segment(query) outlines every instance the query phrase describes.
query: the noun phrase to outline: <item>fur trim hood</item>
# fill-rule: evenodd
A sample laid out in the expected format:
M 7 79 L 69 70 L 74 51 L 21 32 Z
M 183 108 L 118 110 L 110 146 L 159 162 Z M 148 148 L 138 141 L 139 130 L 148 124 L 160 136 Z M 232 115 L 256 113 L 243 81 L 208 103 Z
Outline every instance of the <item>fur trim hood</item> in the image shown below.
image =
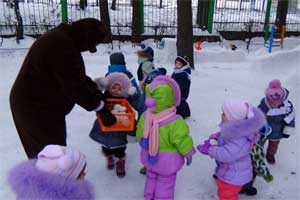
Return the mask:
M 220 127 L 221 129 L 221 136 L 226 140 L 236 139 L 242 137 L 249 137 L 253 135 L 253 133 L 258 132 L 263 126 L 266 120 L 264 113 L 258 108 L 254 107 L 252 108 L 253 110 L 254 116 L 250 118 L 241 120 L 234 121 L 230 121 L 221 125 Z
M 68 199 L 72 200 L 76 199 L 93 200 L 94 198 L 94 191 L 92 185 L 86 181 L 82 180 L 70 179 L 66 179 L 62 176 L 54 175 L 39 170 L 35 167 L 36 159 L 20 163 L 11 170 L 8 175 L 8 181 L 10 185 L 17 195 L 17 199 L 54 199 L 66 200 Z

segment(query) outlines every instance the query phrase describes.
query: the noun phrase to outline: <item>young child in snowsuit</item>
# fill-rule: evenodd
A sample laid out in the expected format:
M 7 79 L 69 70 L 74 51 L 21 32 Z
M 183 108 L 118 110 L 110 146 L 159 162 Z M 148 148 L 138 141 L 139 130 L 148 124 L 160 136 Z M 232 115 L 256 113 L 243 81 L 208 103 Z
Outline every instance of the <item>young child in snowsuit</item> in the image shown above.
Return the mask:
M 293 105 L 291 101 L 287 99 L 289 92 L 288 90 L 282 87 L 280 81 L 275 79 L 275 80 L 270 81 L 269 85 L 265 92 L 265 97 L 261 101 L 258 107 L 263 111 L 266 116 L 267 122 L 271 126 L 272 130 L 271 134 L 267 138 L 269 142 L 268 143 L 266 158 L 269 164 L 275 164 L 275 155 L 277 151 L 279 143 L 282 138 L 287 138 L 294 132 L 295 122 L 295 114 L 293 110 Z
M 257 193 L 257 189 L 253 186 L 256 176 L 260 176 L 263 177 L 266 182 L 270 182 L 274 179 L 270 172 L 267 165 L 264 160 L 265 160 L 265 156 L 263 148 L 263 144 L 264 144 L 267 137 L 271 132 L 272 130 L 270 126 L 266 123 L 263 128 L 259 131 L 260 137 L 259 141 L 255 144 L 254 145 L 251 152 L 251 156 L 253 171 L 253 177 L 251 181 L 243 186 L 242 191 L 241 189 L 240 194 L 245 194 L 251 196 L 256 195 Z
M 258 138 L 258 132 L 265 122 L 264 114 L 257 108 L 253 107 L 245 101 L 239 100 L 226 100 L 222 106 L 222 121 L 220 127 L 220 132 L 212 135 L 202 144 L 196 148 L 203 154 L 208 155 L 216 160 L 217 166 L 215 172 L 217 178 L 218 192 L 218 196 L 220 200 L 238 200 L 238 195 L 243 185 L 249 182 L 252 178 L 253 174 L 252 169 L 253 171 L 250 154 L 254 144 Z
M 21 163 L 9 171 L 8 181 L 13 190 L 17 195 L 16 199 L 58 199 L 62 200 L 79 199 L 91 200 L 94 199 L 94 190 L 91 184 L 84 180 L 86 164 L 86 160 L 85 155 L 78 151 L 69 147 L 54 145 L 48 145 L 37 155 L 37 159 L 28 160 Z
M 157 199 L 163 199 L 170 200 L 174 199 L 174 192 L 177 172 L 181 169 L 184 163 L 184 158 L 187 158 L 187 165 L 191 165 L 192 157 L 195 152 L 192 139 L 189 133 L 189 128 L 188 126 L 182 117 L 176 114 L 176 106 L 178 106 L 180 102 L 180 90 L 178 85 L 171 77 L 165 76 L 158 76 L 148 85 L 146 85 L 146 101 L 147 109 L 139 120 L 137 127 L 137 138 L 142 148 L 141 155 L 141 161 L 147 169 L 146 181 L 145 185 L 144 196 L 146 200 Z
M 115 164 L 114 158 L 115 156 L 118 160 L 116 163 L 116 173 L 118 177 L 124 177 L 126 172 L 125 171 L 125 158 L 126 154 L 125 152 L 128 141 L 127 140 L 127 134 L 132 135 L 130 136 L 135 136 L 135 131 L 129 132 L 120 131 L 104 132 L 101 129 L 97 120 L 95 120 L 93 127 L 90 133 L 90 137 L 94 140 L 102 145 L 102 151 L 105 156 L 107 160 L 107 167 L 110 171 L 114 168 Z M 125 98 L 131 95 L 134 95 L 135 91 L 135 88 L 131 86 L 129 78 L 125 74 L 116 72 L 107 75 L 106 77 L 96 81 L 100 89 L 106 88 L 104 93 L 105 99 L 110 98 L 127 99 Z
M 175 68 L 172 77 L 178 84 L 180 88 L 181 92 L 181 100 L 180 104 L 177 108 L 177 114 L 181 115 L 184 119 L 188 117 L 190 117 L 191 113 L 189 106 L 187 102 L 187 99 L 189 95 L 191 82 L 191 70 L 190 65 L 186 58 L 186 57 L 177 56 L 175 60 Z
M 139 83 L 139 85 L 142 91 L 144 90 L 144 82 L 145 78 L 149 75 L 151 71 L 155 69 L 155 67 L 153 63 L 154 56 L 154 52 L 152 48 L 149 46 L 142 46 L 142 49 L 138 51 L 137 52 L 138 58 L 138 62 L 139 66 L 137 70 L 137 75 Z
M 115 52 L 117 53 L 112 53 L 110 56 L 110 64 L 108 67 L 108 72 L 106 75 L 106 76 L 111 73 L 118 72 L 125 73 L 132 83 L 130 84 L 136 88 L 136 94 L 132 96 L 130 96 L 130 101 L 135 110 L 138 112 L 138 118 L 140 117 L 142 113 L 146 110 L 146 107 L 144 103 L 144 98 L 142 95 L 136 80 L 131 72 L 127 69 L 124 55 L 120 52 Z
M 158 76 L 162 75 L 166 75 L 167 71 L 165 68 L 159 68 L 152 70 L 149 75 L 145 78 L 144 82 L 145 86 L 149 85 L 153 80 L 155 78 Z M 146 174 L 146 168 L 145 166 L 140 169 L 140 173 L 144 175 Z M 145 92 L 143 92 L 143 95 L 145 101 Z M 145 106 L 146 108 L 146 105 Z

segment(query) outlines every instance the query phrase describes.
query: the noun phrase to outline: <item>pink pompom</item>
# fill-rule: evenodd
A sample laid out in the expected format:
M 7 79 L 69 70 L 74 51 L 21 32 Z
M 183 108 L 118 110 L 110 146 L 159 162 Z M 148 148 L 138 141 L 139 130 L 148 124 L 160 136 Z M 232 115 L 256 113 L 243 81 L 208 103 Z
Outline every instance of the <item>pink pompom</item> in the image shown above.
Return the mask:
M 155 107 L 156 103 L 155 99 L 151 97 L 147 97 L 145 101 L 146 106 L 151 110 L 153 110 Z
M 276 79 L 275 79 L 271 81 L 270 80 L 269 87 L 270 88 L 281 88 L 281 84 L 280 80 Z

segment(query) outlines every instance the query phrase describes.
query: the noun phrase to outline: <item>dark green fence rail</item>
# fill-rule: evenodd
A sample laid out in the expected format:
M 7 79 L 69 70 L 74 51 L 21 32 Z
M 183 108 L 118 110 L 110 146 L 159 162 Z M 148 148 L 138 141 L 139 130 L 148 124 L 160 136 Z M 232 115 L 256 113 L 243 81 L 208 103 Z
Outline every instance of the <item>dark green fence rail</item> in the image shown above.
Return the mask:
M 62 4 L 60 0 L 0 0 L 0 36 L 4 36 L 15 35 L 17 22 L 14 7 L 15 2 L 19 3 L 20 14 L 23 22 L 24 34 L 31 35 L 39 35 L 43 33 L 62 22 L 63 18 L 62 11 Z M 227 31 L 247 31 L 250 25 L 253 32 L 263 32 L 267 13 L 267 0 L 214 0 L 214 11 L 212 17 L 212 32 Z M 144 35 L 175 35 L 177 26 L 177 4 L 176 0 L 144 0 Z M 114 7 L 109 9 L 110 15 L 111 28 L 114 35 L 132 35 L 132 9 L 131 0 L 109 0 L 109 5 Z M 66 15 L 69 22 L 88 17 L 100 18 L 99 0 L 66 0 Z M 300 0 L 289 0 L 289 6 L 286 24 L 286 30 L 289 32 L 300 32 Z M 200 29 L 198 24 L 196 24 L 198 0 L 192 0 L 194 35 L 199 35 L 208 34 Z M 277 0 L 272 0 L 269 16 L 269 20 L 270 25 L 274 24 L 276 15 Z

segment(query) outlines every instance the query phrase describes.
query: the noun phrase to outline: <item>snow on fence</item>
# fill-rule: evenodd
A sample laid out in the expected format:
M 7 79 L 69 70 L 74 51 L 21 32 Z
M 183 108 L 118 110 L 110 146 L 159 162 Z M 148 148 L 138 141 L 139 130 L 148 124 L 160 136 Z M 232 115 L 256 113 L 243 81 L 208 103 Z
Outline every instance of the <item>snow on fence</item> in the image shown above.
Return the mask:
M 215 6 L 213 24 L 213 31 L 246 31 L 251 23 L 252 31 L 263 31 L 266 9 L 267 0 L 215 0 Z M 19 0 L 19 7 L 21 16 L 23 21 L 24 33 L 32 35 L 38 35 L 48 30 L 57 25 L 62 21 L 60 0 Z M 145 34 L 156 35 L 175 35 L 177 26 L 177 0 L 144 0 L 144 20 Z M 132 19 L 132 11 L 131 0 L 116 0 L 114 5 L 113 0 L 109 0 L 110 11 L 110 19 L 113 35 L 131 35 Z M 83 18 L 92 17 L 100 19 L 100 15 L 99 0 L 67 0 L 68 20 L 73 21 Z M 14 7 L 14 0 L 0 0 L 0 35 L 14 35 L 17 22 Z M 300 0 L 290 0 L 286 28 L 287 31 L 300 31 Z M 194 34 L 201 34 L 202 32 L 196 23 L 198 0 L 192 0 Z M 272 3 L 270 19 L 271 25 L 275 21 L 277 5 L 277 0 Z M 114 6 L 116 7 L 111 9 Z

